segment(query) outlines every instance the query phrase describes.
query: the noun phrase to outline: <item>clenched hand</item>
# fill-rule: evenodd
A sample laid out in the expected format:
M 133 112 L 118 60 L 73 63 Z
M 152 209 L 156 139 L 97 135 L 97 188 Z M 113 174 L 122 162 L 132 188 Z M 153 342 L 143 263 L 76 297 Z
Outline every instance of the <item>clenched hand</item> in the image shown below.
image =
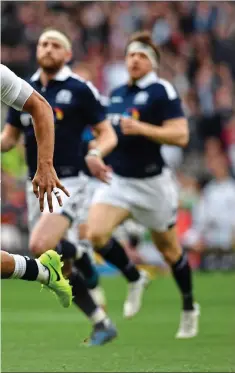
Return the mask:
M 122 117 L 120 123 L 122 133 L 126 135 L 141 135 L 142 124 L 139 121 L 132 118 L 130 118 Z
M 99 179 L 100 180 L 106 183 L 109 183 L 110 181 L 110 174 L 112 170 L 109 166 L 107 166 L 101 158 L 97 156 L 91 155 L 87 155 L 85 158 L 86 163 L 92 175 Z

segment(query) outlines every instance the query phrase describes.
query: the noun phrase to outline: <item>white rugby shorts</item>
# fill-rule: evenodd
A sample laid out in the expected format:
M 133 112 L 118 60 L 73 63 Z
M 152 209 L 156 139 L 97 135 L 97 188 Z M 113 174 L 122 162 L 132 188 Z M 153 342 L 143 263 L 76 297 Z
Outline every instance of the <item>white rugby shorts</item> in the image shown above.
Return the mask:
M 141 224 L 145 227 L 158 232 L 163 232 L 167 230 L 176 223 L 178 204 L 178 185 L 173 173 L 169 168 L 165 167 L 160 175 L 141 179 L 133 178 L 128 178 L 113 174 L 112 179 L 110 184 L 101 184 L 95 193 L 92 200 L 92 205 L 99 203 L 106 204 L 123 208 L 129 211 L 132 218 Z
M 104 183 L 98 179 L 94 177 L 88 177 L 88 182 L 84 191 L 84 196 L 83 203 L 79 211 L 78 216 L 78 222 L 80 223 L 84 223 L 87 221 L 90 205 L 91 207 L 92 200 L 95 193 Z
M 88 177 L 82 173 L 77 176 L 59 179 L 64 186 L 70 193 L 70 197 L 68 197 L 60 190 L 60 195 L 63 203 L 63 207 L 59 206 L 58 202 L 54 194 L 52 193 L 53 208 L 53 212 L 57 214 L 61 214 L 67 215 L 71 222 L 76 221 L 78 216 L 80 207 L 83 205 L 85 189 L 88 181 Z M 33 187 L 31 181 L 27 181 L 26 189 L 26 193 L 28 210 L 28 222 L 29 230 L 31 231 L 42 214 L 48 213 L 49 211 L 47 200 L 45 194 L 44 205 L 44 209 L 43 213 L 40 212 L 39 205 L 39 201 L 36 197 L 33 192 Z

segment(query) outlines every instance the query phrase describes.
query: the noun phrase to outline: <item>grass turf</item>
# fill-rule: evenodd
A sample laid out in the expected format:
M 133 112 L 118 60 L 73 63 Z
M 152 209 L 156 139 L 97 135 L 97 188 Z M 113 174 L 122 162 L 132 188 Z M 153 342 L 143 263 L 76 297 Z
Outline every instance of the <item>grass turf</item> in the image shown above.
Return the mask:
M 109 301 L 108 306 L 109 313 L 117 325 L 119 332 L 119 338 L 106 346 L 89 348 L 81 346 L 81 342 L 90 332 L 90 326 L 82 314 L 73 306 L 67 310 L 62 309 L 51 294 L 46 291 L 39 293 L 39 284 L 29 283 L 23 281 L 7 280 L 2 281 L 2 372 L 9 372 L 186 372 L 234 372 L 235 364 L 234 333 L 235 329 L 234 296 L 234 284 L 235 276 L 231 274 L 198 274 L 195 280 L 196 294 L 202 308 L 201 325 L 201 331 L 199 336 L 192 340 L 175 340 L 174 335 L 178 326 L 179 318 L 179 297 L 174 284 L 170 277 L 157 278 L 149 288 L 146 294 L 144 307 L 134 319 L 127 321 L 122 319 L 122 306 L 126 290 L 124 281 L 119 277 L 102 279 L 103 284 Z

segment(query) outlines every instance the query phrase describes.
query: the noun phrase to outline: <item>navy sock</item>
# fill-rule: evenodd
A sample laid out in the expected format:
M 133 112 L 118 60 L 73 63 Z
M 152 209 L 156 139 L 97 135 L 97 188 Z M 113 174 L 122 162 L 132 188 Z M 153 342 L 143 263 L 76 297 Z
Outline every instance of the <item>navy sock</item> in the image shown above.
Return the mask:
M 90 295 L 85 282 L 81 275 L 78 273 L 72 273 L 70 277 L 70 283 L 72 287 L 73 298 L 73 302 L 89 317 L 96 311 L 97 307 L 97 306 Z
M 57 246 L 56 250 L 58 253 L 58 254 L 62 255 L 63 259 L 63 260 L 70 259 L 75 259 L 76 257 L 76 246 L 67 240 L 63 239 L 62 239 Z
M 105 247 L 102 248 L 97 250 L 97 251 L 104 259 L 112 264 L 118 268 L 123 274 L 129 282 L 133 282 L 137 281 L 140 277 L 139 271 L 131 261 L 127 255 L 123 247 L 122 246 L 116 239 L 112 238 Z
M 24 280 L 31 281 L 35 281 L 37 278 L 39 273 L 38 266 L 35 260 L 36 259 L 30 259 L 29 257 L 25 256 L 24 257 L 26 261 L 26 269 L 25 273 L 22 278 Z
M 99 279 L 99 275 L 95 266 L 92 262 L 91 259 L 87 253 L 85 253 L 87 252 L 83 253 L 82 257 L 78 259 L 74 262 L 75 267 L 78 269 L 83 276 L 86 284 L 89 289 L 94 289 L 97 285 L 98 287 Z
M 64 239 L 60 241 L 60 242 L 57 246 L 56 250 L 59 254 L 63 254 L 62 255 L 63 260 L 73 259 L 75 260 L 74 264 L 75 266 L 80 272 L 83 276 L 87 286 L 90 289 L 94 289 L 98 284 L 99 280 L 99 276 L 97 271 L 94 265 L 93 265 L 89 256 L 85 251 L 81 257 L 82 258 L 76 259 L 76 256 L 77 250 L 75 245 L 67 240 Z
M 186 254 L 183 254 L 180 258 L 176 263 L 172 265 L 172 270 L 173 276 L 180 290 L 182 295 L 183 309 L 186 310 L 193 310 L 194 308 L 193 303 L 194 303 L 192 291 L 192 273 Z

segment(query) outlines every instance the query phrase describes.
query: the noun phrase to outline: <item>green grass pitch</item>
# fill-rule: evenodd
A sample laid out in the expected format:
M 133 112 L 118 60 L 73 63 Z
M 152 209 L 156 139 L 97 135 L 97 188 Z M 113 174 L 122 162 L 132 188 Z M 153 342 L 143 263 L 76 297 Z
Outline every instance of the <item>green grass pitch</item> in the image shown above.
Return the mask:
M 196 339 L 176 341 L 174 337 L 179 321 L 179 298 L 175 285 L 170 277 L 156 278 L 146 293 L 144 306 L 140 313 L 132 320 L 122 320 L 122 307 L 126 291 L 124 280 L 119 277 L 101 279 L 107 294 L 109 314 L 116 323 L 119 331 L 119 338 L 112 343 L 102 347 L 88 348 L 81 345 L 82 340 L 90 334 L 90 326 L 82 314 L 73 306 L 67 310 L 62 309 L 53 296 L 45 290 L 39 293 L 40 285 L 16 280 L 2 281 L 2 372 L 9 372 L 235 372 L 235 315 L 234 300 L 235 278 L 234 274 L 198 274 L 195 279 L 196 294 L 202 309 L 200 334 Z

